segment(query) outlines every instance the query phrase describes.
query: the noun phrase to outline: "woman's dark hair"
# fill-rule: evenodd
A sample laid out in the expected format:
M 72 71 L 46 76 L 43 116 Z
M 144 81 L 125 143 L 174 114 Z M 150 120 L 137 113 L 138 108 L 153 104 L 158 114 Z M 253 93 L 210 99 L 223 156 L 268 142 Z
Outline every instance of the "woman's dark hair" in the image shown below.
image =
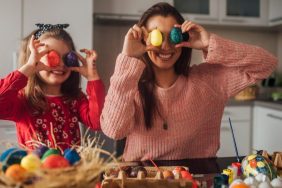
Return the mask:
M 37 74 L 35 74 L 29 77 L 27 85 L 24 89 L 24 95 L 26 99 L 32 110 L 32 115 L 39 115 L 45 112 L 48 108 L 47 101 L 46 101 L 43 89 L 44 84 Z M 67 80 L 63 83 L 61 87 L 61 91 L 63 95 L 66 99 L 66 101 L 70 101 L 76 98 L 81 94 L 80 83 L 81 78 L 79 73 L 72 71 L 70 75 Z M 61 29 L 54 29 L 49 31 L 45 31 L 39 38 L 39 40 L 48 38 L 52 38 L 63 41 L 68 46 L 70 50 L 75 51 L 75 47 L 73 41 L 71 37 L 65 30 Z M 32 36 L 40 30 L 36 30 L 22 40 L 21 46 L 19 54 L 19 61 L 20 67 L 27 63 L 29 57 L 31 52 L 28 46 L 30 40 Z
M 142 58 L 146 65 L 146 66 L 140 79 L 138 84 L 138 88 L 140 93 L 143 110 L 146 128 L 148 129 L 152 128 L 153 124 L 153 120 L 157 113 L 158 112 L 156 98 L 154 94 L 155 86 L 155 76 L 152 65 L 152 62 L 147 53 L 145 53 Z M 154 16 L 160 15 L 161 16 L 166 17 L 170 16 L 174 17 L 178 24 L 182 24 L 184 21 L 184 19 L 178 11 L 174 7 L 167 3 L 157 3 L 143 13 L 137 25 L 141 27 L 146 26 L 148 19 Z M 189 69 L 190 65 L 192 48 L 183 47 L 182 52 L 179 58 L 175 64 L 174 67 L 176 74 L 181 75 L 188 76 Z

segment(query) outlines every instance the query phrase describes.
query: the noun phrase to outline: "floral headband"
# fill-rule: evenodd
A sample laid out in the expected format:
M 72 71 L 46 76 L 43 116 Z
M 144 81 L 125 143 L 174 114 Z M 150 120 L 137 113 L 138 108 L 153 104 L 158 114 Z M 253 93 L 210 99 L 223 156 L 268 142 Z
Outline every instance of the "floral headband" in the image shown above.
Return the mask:
M 38 31 L 34 34 L 36 40 L 37 39 L 44 33 L 44 32 L 54 30 L 61 30 L 66 28 L 70 25 L 68 24 L 58 24 L 54 25 L 50 24 L 45 24 L 37 23 L 39 24 L 34 24 L 38 27 Z

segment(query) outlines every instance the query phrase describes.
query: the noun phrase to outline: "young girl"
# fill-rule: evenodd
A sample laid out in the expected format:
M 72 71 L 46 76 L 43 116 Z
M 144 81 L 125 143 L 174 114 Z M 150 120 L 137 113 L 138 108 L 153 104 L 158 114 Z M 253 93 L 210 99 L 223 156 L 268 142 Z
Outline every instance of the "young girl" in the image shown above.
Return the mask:
M 272 55 L 261 48 L 228 40 L 208 32 L 201 26 L 190 21 L 185 21 L 178 11 L 168 3 L 159 3 L 145 11 L 138 24 L 129 29 L 125 37 L 122 53 L 117 58 L 115 70 L 111 79 L 111 83 L 105 103 L 101 118 L 101 127 L 104 133 L 110 137 L 116 139 L 126 138 L 126 144 L 123 156 L 125 161 L 146 160 L 150 159 L 165 160 L 196 158 L 215 157 L 220 145 L 220 127 L 223 111 L 228 99 L 244 88 L 268 76 L 274 69 L 278 60 Z M 182 32 L 189 34 L 189 40 L 175 45 L 169 37 L 170 33 L 174 27 L 180 28 Z M 190 67 L 191 53 L 192 48 L 203 51 L 204 63 Z M 156 29 L 160 30 L 163 39 L 159 46 L 152 46 L 153 42 L 157 44 L 156 40 L 150 40 L 157 35 L 150 32 Z
M 19 60 L 21 67 L 4 78 L 0 80 L 0 118 L 16 122 L 17 135 L 19 144 L 27 147 L 32 148 L 32 142 L 37 141 L 45 144 L 50 147 L 57 147 L 62 150 L 70 147 L 75 144 L 79 144 L 81 136 L 79 126 L 79 122 L 94 130 L 100 130 L 100 124 L 99 120 L 105 96 L 103 84 L 99 77 L 96 67 L 96 62 L 97 54 L 92 50 L 83 49 L 82 52 L 86 54 L 86 58 L 75 52 L 75 48 L 71 36 L 63 29 L 68 25 L 61 25 L 39 24 L 39 29 L 33 32 L 23 40 L 20 52 Z M 72 52 L 72 58 L 77 56 L 83 65 L 79 66 L 77 59 L 73 58 L 76 62 L 75 67 L 66 67 L 66 55 Z M 87 96 L 81 92 L 80 85 L 80 74 L 88 80 L 87 87 Z

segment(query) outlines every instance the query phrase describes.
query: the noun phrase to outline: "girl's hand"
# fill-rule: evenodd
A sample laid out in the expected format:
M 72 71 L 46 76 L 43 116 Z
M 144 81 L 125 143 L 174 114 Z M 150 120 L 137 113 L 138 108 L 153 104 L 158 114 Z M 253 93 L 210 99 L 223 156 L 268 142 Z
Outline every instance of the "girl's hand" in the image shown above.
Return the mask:
M 42 70 L 46 70 L 49 71 L 50 69 L 50 67 L 41 62 L 40 61 L 40 60 L 44 55 L 48 53 L 48 48 L 44 43 L 40 43 L 40 41 L 35 39 L 34 36 L 32 36 L 29 43 L 30 55 L 26 64 L 19 69 L 19 71 L 26 75 L 28 77 L 37 72 Z M 44 47 L 43 50 L 39 51 L 40 46 L 41 47 Z
M 93 80 L 97 80 L 101 78 L 99 77 L 96 65 L 97 55 L 97 54 L 94 50 L 82 49 L 79 51 L 86 54 L 86 56 L 85 58 L 78 53 L 76 53 L 78 57 L 82 64 L 82 66 L 78 67 L 69 67 L 70 70 L 78 72 L 83 76 L 89 81 Z
M 187 47 L 195 49 L 202 50 L 205 52 L 208 52 L 209 41 L 210 37 L 210 33 L 206 31 L 203 27 L 197 24 L 190 21 L 186 21 L 180 26 L 181 25 L 176 25 L 177 27 L 181 27 L 182 32 L 188 32 L 189 34 L 189 41 L 178 44 L 174 47 Z
M 157 50 L 159 49 L 151 45 L 148 45 L 148 41 L 149 35 L 145 27 L 140 28 L 140 27 L 135 24 L 132 28 L 130 28 L 125 37 L 124 42 L 122 53 L 128 56 L 132 57 L 139 58 L 147 51 L 153 50 Z

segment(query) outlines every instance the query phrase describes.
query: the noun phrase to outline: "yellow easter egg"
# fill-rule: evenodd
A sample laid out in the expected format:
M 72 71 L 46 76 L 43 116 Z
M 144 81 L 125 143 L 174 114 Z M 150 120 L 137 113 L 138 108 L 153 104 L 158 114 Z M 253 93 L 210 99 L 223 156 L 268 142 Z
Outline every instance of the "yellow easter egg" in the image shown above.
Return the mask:
M 21 161 L 21 166 L 27 170 L 27 171 L 32 172 L 40 168 L 41 166 L 41 162 L 38 156 L 37 156 L 33 154 L 28 154 L 28 155 L 24 157 Z
M 155 46 L 160 46 L 162 43 L 162 35 L 161 33 L 158 29 L 154 29 L 150 34 L 150 40 L 152 45 Z
M 22 167 L 18 164 L 12 164 L 14 165 L 9 166 L 5 173 L 5 176 L 17 182 L 20 182 L 24 180 L 26 176 L 27 171 Z

